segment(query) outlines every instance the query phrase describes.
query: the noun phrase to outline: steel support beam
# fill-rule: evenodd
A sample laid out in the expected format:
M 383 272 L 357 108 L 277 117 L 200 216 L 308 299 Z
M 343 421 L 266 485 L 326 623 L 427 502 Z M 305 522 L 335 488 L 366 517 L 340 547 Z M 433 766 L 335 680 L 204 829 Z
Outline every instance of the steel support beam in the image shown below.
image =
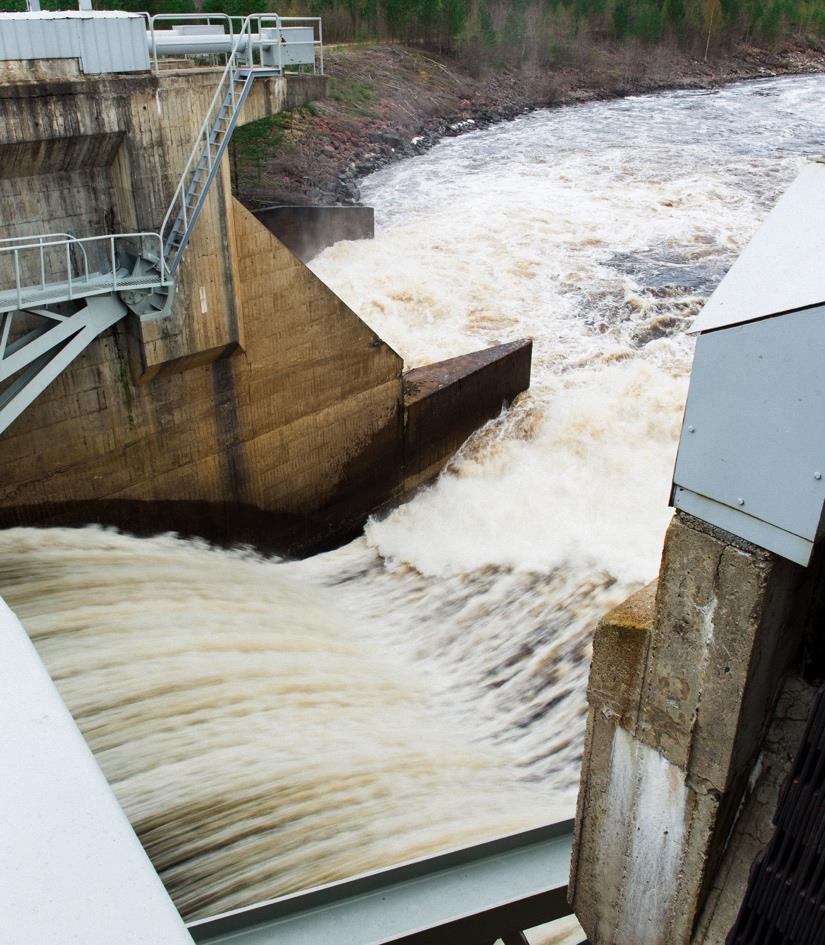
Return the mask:
M 389 945 L 489 945 L 501 936 L 516 942 L 515 933 L 571 914 L 566 895 L 574 823 L 569 820 L 329 885 L 187 925 L 195 942 L 213 945 Z

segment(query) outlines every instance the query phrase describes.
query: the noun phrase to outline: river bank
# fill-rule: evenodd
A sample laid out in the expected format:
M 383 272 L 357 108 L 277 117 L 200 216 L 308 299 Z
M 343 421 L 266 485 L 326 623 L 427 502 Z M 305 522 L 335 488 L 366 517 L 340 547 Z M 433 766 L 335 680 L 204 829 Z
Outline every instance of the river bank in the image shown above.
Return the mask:
M 470 69 L 434 52 L 386 44 L 331 46 L 326 53 L 326 71 L 330 78 L 328 99 L 238 130 L 232 158 L 235 187 L 242 201 L 252 209 L 275 204 L 351 204 L 360 201 L 359 178 L 397 159 L 422 153 L 446 136 L 462 134 L 543 107 L 585 102 L 670 89 L 705 89 L 740 80 L 825 71 L 825 50 L 803 41 L 770 49 L 744 45 L 726 53 L 723 58 L 697 59 L 671 48 L 630 46 L 614 47 L 594 46 L 572 52 L 570 60 L 549 70 L 532 68 Z

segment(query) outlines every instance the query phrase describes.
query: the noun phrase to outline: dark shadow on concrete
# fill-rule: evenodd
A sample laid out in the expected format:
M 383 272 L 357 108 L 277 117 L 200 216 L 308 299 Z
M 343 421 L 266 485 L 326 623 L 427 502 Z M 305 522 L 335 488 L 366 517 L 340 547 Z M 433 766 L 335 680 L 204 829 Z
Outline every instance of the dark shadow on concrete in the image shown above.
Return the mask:
M 251 545 L 262 552 L 300 558 L 341 546 L 359 535 L 369 515 L 389 510 L 423 484 L 435 478 L 469 435 L 530 386 L 532 341 L 526 340 L 498 346 L 412 370 L 404 375 L 404 412 L 399 412 L 348 462 L 332 495 L 322 506 L 303 514 L 274 511 L 235 501 L 100 499 L 88 501 L 68 501 L 0 508 L 0 528 L 26 525 L 40 527 L 102 525 L 143 536 L 174 532 L 186 537 L 201 537 L 219 546 Z

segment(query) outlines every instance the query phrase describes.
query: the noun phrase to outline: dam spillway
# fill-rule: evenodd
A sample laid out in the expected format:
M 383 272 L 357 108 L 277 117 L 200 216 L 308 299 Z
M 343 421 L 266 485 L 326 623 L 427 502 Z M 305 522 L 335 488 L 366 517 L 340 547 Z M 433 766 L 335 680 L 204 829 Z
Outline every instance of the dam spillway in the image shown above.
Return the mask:
M 336 604 L 334 592 L 309 584 L 287 566 L 246 553 L 223 552 L 168 537 L 142 540 L 96 530 L 11 530 L 3 533 L 0 573 L 6 601 L 21 619 L 185 920 L 193 920 L 408 859 L 547 822 L 557 814 L 535 786 L 520 784 L 491 747 L 465 742 L 459 728 L 435 712 L 427 676 L 411 677 L 406 666 L 382 646 L 380 623 L 352 619 Z
M 700 129 L 711 119 L 698 92 L 656 97 L 658 122 L 645 127 L 638 100 L 537 116 L 489 133 L 501 150 L 486 168 L 477 151 L 482 136 L 451 142 L 413 167 L 392 168 L 368 184 L 367 194 L 379 207 L 379 234 L 374 249 L 338 247 L 313 265 L 413 363 L 462 352 L 482 339 L 501 340 L 547 319 L 543 332 L 536 332 L 540 382 L 527 399 L 468 443 L 436 488 L 368 527 L 366 538 L 332 554 L 285 567 L 307 582 L 326 582 L 352 613 L 374 616 L 408 661 L 431 676 L 438 696 L 470 734 L 492 743 L 555 798 L 571 799 L 577 773 L 589 628 L 607 605 L 653 574 L 660 541 L 659 500 L 622 486 L 657 469 L 665 491 L 690 349 L 678 332 L 768 203 L 791 177 L 801 154 L 821 140 L 822 126 L 813 109 L 822 80 L 800 78 L 718 91 L 727 108 L 718 135 L 673 145 L 674 125 L 687 135 L 686 112 Z M 449 191 L 457 177 L 448 165 L 489 169 L 477 182 L 490 194 L 503 186 L 501 154 L 520 154 L 506 131 L 518 135 L 530 121 L 546 121 L 550 138 L 568 143 L 548 169 L 546 142 L 524 160 L 548 173 L 547 213 L 534 222 L 546 239 L 536 248 L 535 233 L 486 231 L 470 240 L 479 268 L 464 256 L 468 302 L 460 308 L 439 264 L 452 231 L 447 223 L 426 249 L 424 261 L 407 250 L 432 201 L 404 180 L 444 158 L 444 178 L 430 177 Z M 362 264 L 376 274 L 375 258 L 383 251 L 405 265 L 377 272 L 372 297 L 358 297 L 350 274 Z M 584 190 L 595 217 L 580 239 L 581 212 L 559 212 Z M 507 497 L 535 496 L 528 520 L 515 514 Z M 792 119 L 801 129 L 797 152 L 785 146 L 782 131 Z M 644 147 L 652 184 L 638 179 L 638 153 L 629 141 Z M 592 108 L 609 116 L 594 150 Z M 772 97 L 778 120 L 760 112 L 761 99 Z M 743 169 L 741 153 L 762 148 L 762 156 Z M 539 266 L 548 262 L 559 282 L 541 281 Z M 692 247 L 688 255 L 660 253 L 660 247 Z M 620 245 L 604 238 L 606 213 Z M 382 224 L 379 192 L 383 181 L 388 196 Z M 603 502 L 597 493 L 607 481 L 612 489 Z M 440 204 L 456 220 L 456 205 Z M 553 463 L 540 460 L 552 447 Z M 628 537 L 627 520 L 639 528 Z M 710 199 L 717 213 L 704 213 Z

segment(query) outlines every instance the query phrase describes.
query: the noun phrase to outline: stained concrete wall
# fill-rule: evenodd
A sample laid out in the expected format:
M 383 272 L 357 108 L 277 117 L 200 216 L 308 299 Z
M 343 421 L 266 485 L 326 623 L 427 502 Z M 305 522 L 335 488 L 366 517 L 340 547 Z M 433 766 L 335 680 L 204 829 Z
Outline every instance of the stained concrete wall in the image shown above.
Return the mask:
M 256 210 L 255 217 L 302 261 L 307 262 L 324 249 L 340 241 L 370 239 L 374 238 L 374 210 L 370 207 L 277 206 Z
M 658 582 L 606 617 L 596 631 L 588 695 L 590 706 L 571 877 L 571 902 L 593 945 L 686 945 L 691 941 L 723 858 L 774 712 L 783 681 L 796 660 L 821 582 L 817 569 L 806 570 L 680 513 L 668 530 Z
M 737 918 L 746 891 L 751 870 L 758 855 L 766 848 L 774 833 L 773 819 L 778 809 L 780 793 L 791 771 L 818 688 L 793 673 L 784 684 L 758 759 L 748 783 L 740 812 L 709 890 L 692 939 L 692 945 L 722 945 Z
M 401 359 L 231 197 L 228 161 L 224 163 L 187 250 L 171 317 L 143 324 L 132 316 L 99 339 L 0 437 L 0 524 L 99 521 L 145 530 L 173 527 L 222 540 L 262 539 L 275 533 L 279 546 L 298 550 L 309 537 L 350 528 L 395 488 L 401 463 Z M 213 69 L 191 69 L 182 73 L 10 83 L 0 88 L 0 218 L 5 236 L 64 229 L 81 236 L 125 230 L 158 228 L 220 73 Z M 242 120 L 255 120 L 323 93 L 323 81 L 310 76 L 258 80 L 245 106 Z
M 234 203 L 231 223 L 239 278 L 237 303 L 244 330 L 244 349 L 210 363 L 189 362 L 187 369 L 159 374 L 150 383 L 133 384 L 128 369 L 126 330 L 121 326 L 88 350 L 0 440 L 0 462 L 4 471 L 0 524 L 99 521 L 147 531 L 170 527 L 224 541 L 245 540 L 296 552 L 356 528 L 370 508 L 387 498 L 401 464 L 401 359 L 238 204 Z
M 123 231 L 157 231 L 200 126 L 220 73 L 212 68 L 173 73 L 64 81 L 19 82 L 0 85 L 0 224 L 6 236 L 28 235 L 48 231 L 68 231 L 80 237 Z M 241 341 L 232 288 L 231 258 L 223 250 L 230 236 L 227 230 L 230 182 L 226 160 L 192 238 L 171 321 L 136 326 L 136 362 L 147 375 L 196 352 L 212 351 L 216 357 L 222 348 Z M 292 87 L 292 96 L 317 97 L 324 89 L 316 78 L 268 79 L 254 85 L 241 119 L 249 122 L 281 110 L 287 100 L 287 80 Z M 91 257 L 92 269 L 102 261 Z
M 401 358 L 232 197 L 226 159 L 189 243 L 170 317 L 143 322 L 131 315 L 95 341 L 0 438 L 0 525 L 100 522 L 144 533 L 171 529 L 224 542 L 246 541 L 293 554 L 333 544 L 355 533 L 372 509 L 399 498 L 404 490 L 404 405 Z M 0 223 L 5 237 L 63 230 L 82 236 L 129 230 L 157 231 L 220 74 L 216 69 L 85 79 L 42 64 L 30 73 L 39 81 L 12 81 L 0 87 Z M 529 356 L 513 378 L 510 366 L 496 372 L 493 362 L 510 353 L 482 358 L 489 388 L 482 398 L 466 370 L 453 371 L 450 410 L 440 409 L 441 428 L 429 427 L 438 445 L 426 455 L 426 472 L 433 476 L 464 437 L 529 382 Z M 242 121 L 255 120 L 323 93 L 321 76 L 258 79 L 242 113 Z M 423 456 L 420 437 L 412 454 Z
M 68 231 L 79 237 L 121 232 L 157 231 L 199 130 L 221 73 L 215 69 L 191 69 L 179 72 L 32 82 L 12 82 L 0 87 L 0 223 L 5 237 L 56 231 Z M 160 322 L 133 322 L 133 365 L 144 380 L 194 354 L 216 359 L 229 347 L 243 344 L 235 294 L 231 254 L 225 250 L 231 239 L 231 185 L 228 159 L 224 161 L 188 247 L 171 317 Z M 293 105 L 324 94 L 323 77 L 295 77 L 257 80 L 243 109 L 241 123 L 258 120 Z

